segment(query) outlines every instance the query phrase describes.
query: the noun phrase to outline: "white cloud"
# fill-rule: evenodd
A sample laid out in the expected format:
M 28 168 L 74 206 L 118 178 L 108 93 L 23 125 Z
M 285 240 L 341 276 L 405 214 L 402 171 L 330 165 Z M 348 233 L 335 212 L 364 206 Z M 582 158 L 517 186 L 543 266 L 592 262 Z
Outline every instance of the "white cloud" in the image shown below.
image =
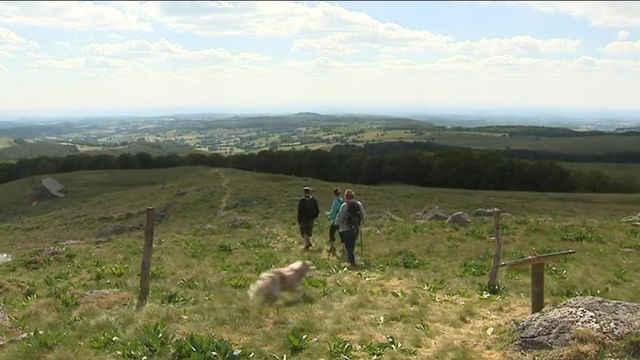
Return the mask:
M 612 55 L 640 55 L 640 40 L 636 41 L 615 41 L 608 44 L 603 49 L 605 53 Z
M 448 45 L 448 51 L 455 53 L 503 54 L 517 54 L 530 52 L 549 53 L 568 53 L 575 52 L 580 45 L 580 40 L 560 38 L 543 39 L 539 39 L 528 36 L 516 36 L 509 38 L 492 38 L 488 39 L 484 38 L 477 41 L 467 41 L 455 42 Z
M 112 68 L 121 68 L 132 67 L 133 63 L 122 60 L 118 60 L 95 57 L 71 57 L 73 58 L 57 59 L 44 59 L 36 60 L 32 65 L 33 68 L 40 70 L 67 70 L 74 71 L 93 68 L 100 71 Z
M 89 107 L 151 107 L 161 103 L 165 106 L 246 106 L 249 98 L 253 106 L 302 106 L 312 104 L 316 106 L 341 104 L 371 107 L 386 104 L 393 106 L 429 104 L 457 105 L 561 106 L 638 108 L 636 94 L 640 93 L 640 61 L 606 60 L 589 57 L 581 57 L 571 60 L 556 60 L 506 55 L 479 57 L 455 55 L 438 61 L 418 62 L 408 59 L 385 59 L 380 61 L 351 63 L 323 57 L 306 61 L 289 61 L 263 66 L 248 66 L 243 63 L 233 62 L 194 68 L 163 71 L 141 66 L 140 71 L 106 72 L 99 68 L 87 68 L 80 59 L 54 65 L 71 70 L 81 68 L 89 74 L 101 72 L 106 76 L 85 76 L 74 79 L 71 75 L 60 76 L 55 83 L 60 96 L 52 97 L 38 96 L 48 91 L 46 86 L 35 88 L 16 83 L 15 97 L 9 105 L 20 107 L 21 93 L 36 92 L 30 99 L 38 99 L 36 103 L 29 103 L 32 107 L 58 106 L 77 107 L 79 103 Z
M 635 27 L 640 26 L 640 2 L 634 1 L 524 1 L 519 3 L 521 3 L 529 6 L 537 10 L 549 13 L 562 13 L 577 17 L 585 18 L 590 21 L 592 25 L 597 26 L 618 28 Z
M 617 39 L 620 40 L 627 41 L 630 35 L 630 34 L 628 31 L 622 30 L 623 31 L 619 31 L 616 35 L 617 35 Z
M 39 48 L 38 44 L 34 41 L 28 40 L 21 37 L 12 31 L 6 28 L 0 27 L 0 55 L 4 54 L 6 56 L 12 55 L 13 53 L 18 52 L 24 50 L 33 50 Z
M 95 3 L 88 1 L 43 1 L 41 2 L 0 2 L 0 23 L 54 28 L 58 29 L 91 30 L 127 30 L 148 31 L 152 29 L 149 19 L 155 15 L 155 3 L 119 2 L 114 3 L 106 2 Z
M 218 59 L 230 61 L 264 61 L 269 59 L 266 55 L 255 53 L 241 53 L 235 54 L 223 48 L 214 49 L 192 50 L 187 49 L 178 43 L 173 43 L 165 39 L 162 39 L 156 42 L 152 42 L 141 40 L 128 40 L 123 42 L 109 43 L 97 43 L 86 46 L 81 50 L 86 53 L 98 56 L 127 58 L 154 57 L 159 57 L 167 59 L 187 59 L 191 60 Z

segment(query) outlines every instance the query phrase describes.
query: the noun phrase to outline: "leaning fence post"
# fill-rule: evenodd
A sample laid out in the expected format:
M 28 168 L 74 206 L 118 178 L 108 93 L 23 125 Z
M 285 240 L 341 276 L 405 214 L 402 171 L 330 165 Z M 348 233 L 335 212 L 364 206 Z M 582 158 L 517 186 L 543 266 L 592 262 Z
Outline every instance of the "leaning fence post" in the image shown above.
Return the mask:
M 152 254 L 154 233 L 155 213 L 154 209 L 151 206 L 146 209 L 146 216 L 145 239 L 141 266 L 140 285 L 140 289 L 137 307 L 141 308 L 145 306 L 149 294 L 150 284 L 149 286 L 150 276 L 151 258 Z
M 501 210 L 496 208 L 493 211 L 494 222 L 495 240 L 495 245 L 493 257 L 492 266 L 489 275 L 488 288 L 491 293 L 497 288 L 498 284 L 497 278 L 498 270 L 500 266 L 502 250 L 502 242 L 500 234 L 500 226 Z

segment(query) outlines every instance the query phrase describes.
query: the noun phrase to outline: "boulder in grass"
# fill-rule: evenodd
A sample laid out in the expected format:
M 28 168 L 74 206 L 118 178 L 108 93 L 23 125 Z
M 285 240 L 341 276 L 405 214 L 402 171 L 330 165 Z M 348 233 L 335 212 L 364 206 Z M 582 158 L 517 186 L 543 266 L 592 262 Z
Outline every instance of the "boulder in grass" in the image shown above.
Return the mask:
M 382 214 L 382 219 L 386 221 L 402 221 L 402 218 L 399 217 L 395 215 L 388 211 L 385 211 L 383 215 Z
M 448 215 L 445 213 L 437 206 L 423 208 L 423 210 L 414 214 L 417 221 L 423 221 L 436 220 L 443 221 L 447 219 Z
M 464 226 L 468 225 L 471 221 L 470 217 L 465 213 L 463 212 L 456 212 L 448 217 L 446 220 L 447 225 L 448 224 L 454 224 Z
M 538 350 L 551 349 L 571 345 L 576 342 L 575 336 L 576 332 L 585 329 L 590 331 L 609 340 L 617 340 L 628 334 L 640 332 L 640 304 L 610 300 L 598 297 L 576 297 L 553 307 L 546 308 L 539 312 L 530 316 L 517 327 L 518 337 L 515 344 L 523 350 Z

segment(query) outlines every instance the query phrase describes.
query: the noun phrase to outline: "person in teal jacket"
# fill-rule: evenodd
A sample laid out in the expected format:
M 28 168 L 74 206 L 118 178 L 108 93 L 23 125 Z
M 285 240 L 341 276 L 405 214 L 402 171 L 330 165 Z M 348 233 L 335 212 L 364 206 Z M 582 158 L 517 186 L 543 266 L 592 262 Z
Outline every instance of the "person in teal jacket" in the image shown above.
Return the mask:
M 330 247 L 328 251 L 331 254 L 335 254 L 336 250 L 334 243 L 335 243 L 335 234 L 338 230 L 338 226 L 335 222 L 337 216 L 341 206 L 343 204 L 344 200 L 341 195 L 340 189 L 336 188 L 333 191 L 334 199 L 330 210 L 328 213 L 328 219 L 330 220 L 329 239 L 330 243 Z

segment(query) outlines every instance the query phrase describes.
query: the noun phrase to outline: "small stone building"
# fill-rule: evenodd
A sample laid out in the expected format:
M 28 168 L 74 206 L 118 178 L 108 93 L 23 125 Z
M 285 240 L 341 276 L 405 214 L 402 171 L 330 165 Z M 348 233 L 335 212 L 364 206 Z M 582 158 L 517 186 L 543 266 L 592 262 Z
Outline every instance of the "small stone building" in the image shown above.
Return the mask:
M 66 192 L 65 187 L 57 181 L 51 177 L 48 177 L 41 180 L 38 184 L 33 187 L 32 192 L 32 202 L 36 203 L 43 200 L 66 197 Z

